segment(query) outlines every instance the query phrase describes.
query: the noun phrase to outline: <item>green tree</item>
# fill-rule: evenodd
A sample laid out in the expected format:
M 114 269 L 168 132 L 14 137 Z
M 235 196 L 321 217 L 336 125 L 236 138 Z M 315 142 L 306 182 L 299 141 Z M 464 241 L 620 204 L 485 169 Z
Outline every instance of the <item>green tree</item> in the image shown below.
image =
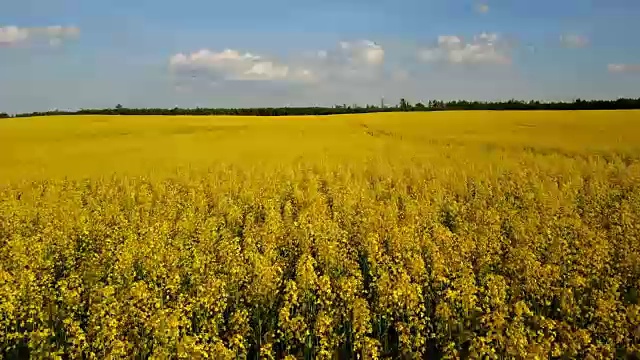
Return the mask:
M 411 107 L 410 103 L 409 103 L 403 98 L 401 99 L 400 100 L 400 107 L 401 111 L 409 111 Z

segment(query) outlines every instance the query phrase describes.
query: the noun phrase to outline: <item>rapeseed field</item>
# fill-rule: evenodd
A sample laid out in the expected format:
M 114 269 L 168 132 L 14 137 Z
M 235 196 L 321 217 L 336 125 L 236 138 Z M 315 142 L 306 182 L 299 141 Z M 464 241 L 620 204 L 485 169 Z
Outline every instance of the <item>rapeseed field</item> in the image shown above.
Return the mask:
M 637 357 L 640 352 L 640 117 L 639 111 L 469 112 L 397 113 L 294 118 L 77 116 L 0 120 L 0 358 L 159 358 L 210 359 L 559 358 L 607 359 Z

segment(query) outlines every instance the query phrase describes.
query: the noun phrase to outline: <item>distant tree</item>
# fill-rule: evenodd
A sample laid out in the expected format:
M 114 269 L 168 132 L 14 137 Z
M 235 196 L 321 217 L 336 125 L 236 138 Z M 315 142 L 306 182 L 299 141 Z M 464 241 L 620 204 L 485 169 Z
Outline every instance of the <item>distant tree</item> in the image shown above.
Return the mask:
M 412 107 L 405 99 L 401 99 L 399 104 L 392 107 L 384 107 L 370 106 L 362 107 L 357 105 L 349 106 L 344 104 L 331 107 L 241 108 L 202 108 L 188 109 L 175 107 L 171 109 L 155 108 L 125 108 L 119 104 L 115 108 L 99 109 L 83 109 L 76 111 L 61 111 L 56 109 L 44 112 L 37 112 L 16 114 L 12 117 L 28 117 L 73 114 L 95 115 L 102 114 L 141 115 L 231 115 L 264 116 L 313 115 L 323 115 L 357 113 L 406 111 L 427 109 L 436 111 L 451 110 L 591 110 L 598 109 L 602 110 L 617 109 L 640 109 L 640 99 L 622 98 L 615 100 L 589 100 L 577 99 L 571 102 L 555 102 L 525 101 L 513 99 L 495 102 L 486 102 L 459 100 L 446 102 L 438 100 L 429 100 L 427 108 L 421 102 Z M 11 117 L 4 113 L 0 113 L 0 118 Z
M 10 116 L 6 113 L 0 113 L 0 118 L 9 118 Z
M 401 111 L 406 111 L 410 110 L 411 106 L 409 102 L 405 101 L 407 100 L 403 98 L 399 100 L 401 101 L 400 102 L 399 107 Z

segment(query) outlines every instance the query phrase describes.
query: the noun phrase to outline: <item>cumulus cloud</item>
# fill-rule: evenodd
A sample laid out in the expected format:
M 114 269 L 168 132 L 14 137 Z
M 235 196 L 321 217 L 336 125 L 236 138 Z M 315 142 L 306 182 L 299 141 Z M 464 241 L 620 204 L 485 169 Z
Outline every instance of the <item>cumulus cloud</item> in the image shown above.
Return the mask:
M 506 65 L 511 63 L 511 47 L 507 42 L 503 41 L 498 34 L 485 32 L 475 36 L 471 41 L 465 41 L 462 37 L 451 35 L 442 35 L 438 37 L 437 44 L 432 47 L 419 50 L 418 55 L 419 59 L 427 63 L 444 62 L 452 64 L 497 64 Z
M 585 47 L 589 45 L 589 40 L 586 36 L 575 34 L 564 34 L 560 36 L 560 41 L 563 46 L 569 48 L 581 48 Z
M 289 65 L 248 52 L 243 53 L 229 48 L 219 52 L 203 49 L 190 54 L 179 53 L 171 57 L 169 61 L 170 69 L 179 74 L 189 74 L 194 77 L 205 76 L 214 80 L 230 80 L 234 81 L 251 80 L 257 81 L 264 80 L 306 80 L 312 76 L 309 70 L 297 68 L 293 69 Z
M 381 76 L 382 68 L 385 58 L 385 50 L 381 45 L 369 40 L 360 40 L 356 41 L 341 41 L 336 48 L 332 49 L 319 51 L 315 57 L 305 59 L 305 65 L 312 69 L 318 81 L 342 82 L 344 81 L 367 82 L 377 79 Z
M 379 65 L 383 63 L 385 53 L 382 47 L 374 42 L 369 40 L 360 40 L 362 41 L 350 42 L 345 42 L 347 41 L 340 42 L 341 56 L 345 56 L 348 60 L 354 64 L 363 65 Z
M 490 9 L 489 5 L 485 4 L 486 3 L 476 4 L 476 11 L 479 13 L 484 14 L 488 13 Z
M 361 80 L 373 77 L 384 61 L 384 50 L 380 45 L 368 40 L 350 42 L 344 41 L 339 43 L 334 50 L 318 50 L 308 53 L 304 57 L 287 61 L 278 61 L 270 57 L 256 54 L 229 49 L 218 52 L 204 49 L 188 54 L 179 53 L 172 56 L 169 60 L 169 66 L 172 72 L 185 78 L 203 78 L 214 81 L 284 81 L 302 83 L 316 83 L 320 81 L 334 79 L 344 79 Z
M 59 46 L 64 40 L 75 38 L 80 34 L 79 28 L 71 26 L 67 27 L 58 25 L 53 26 L 43 27 L 34 27 L 22 28 L 15 26 L 10 26 L 0 27 L 0 46 L 12 46 L 26 43 L 32 41 L 45 41 L 52 46 Z
M 636 72 L 640 72 L 640 64 L 609 64 L 608 67 L 608 71 L 614 73 L 619 73 Z
M 23 28 L 19 28 L 15 26 L 7 26 L 5 27 L 0 27 L 0 45 L 11 45 L 23 42 L 27 40 L 29 36 L 29 31 Z

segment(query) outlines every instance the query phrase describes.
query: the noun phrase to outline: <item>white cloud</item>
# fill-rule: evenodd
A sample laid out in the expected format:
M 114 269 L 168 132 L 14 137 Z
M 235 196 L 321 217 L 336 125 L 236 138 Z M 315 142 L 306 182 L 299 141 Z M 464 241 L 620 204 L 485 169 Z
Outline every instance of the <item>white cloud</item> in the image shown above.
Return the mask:
M 511 46 L 502 40 L 498 34 L 486 32 L 475 36 L 471 42 L 465 42 L 460 36 L 444 35 L 438 37 L 437 45 L 433 47 L 419 50 L 418 55 L 419 59 L 426 63 L 445 62 L 452 64 L 499 64 L 506 65 L 511 63 Z
M 312 83 L 317 81 L 318 79 L 314 71 L 311 70 L 306 68 L 295 68 L 290 74 L 291 78 L 300 81 L 308 83 Z
M 609 64 L 608 67 L 608 71 L 614 73 L 638 72 L 640 72 L 640 64 Z
M 381 46 L 376 44 L 372 42 L 364 42 L 364 52 L 365 58 L 367 63 L 377 65 L 381 65 L 384 61 L 384 57 L 385 53 Z
M 172 56 L 169 60 L 169 67 L 174 74 L 182 76 L 182 79 L 189 77 L 193 79 L 201 77 L 213 81 L 235 81 L 248 80 L 283 81 L 303 83 L 316 83 L 320 81 L 369 81 L 379 75 L 384 61 L 385 50 L 380 45 L 368 40 L 360 40 L 351 42 L 341 41 L 334 50 L 319 50 L 303 53 L 301 57 L 288 61 L 277 61 L 272 58 L 253 54 L 249 52 L 243 53 L 236 50 L 228 49 L 218 52 L 205 49 L 188 54 L 179 53 Z
M 68 27 L 56 25 L 55 26 L 22 28 L 15 26 L 0 27 L 0 46 L 3 45 L 13 46 L 31 41 L 45 40 L 51 46 L 59 46 L 65 40 L 77 37 L 80 33 L 80 29 L 72 26 Z
M 462 40 L 460 37 L 456 36 L 444 35 L 442 35 L 438 37 L 438 46 L 446 48 L 455 48 L 459 46 L 462 42 Z
M 339 82 L 349 81 L 362 82 L 370 82 L 379 78 L 382 74 L 382 68 L 385 58 L 385 50 L 381 45 L 369 40 L 360 40 L 356 41 L 341 41 L 336 48 L 328 50 L 323 50 L 316 52 L 316 56 L 306 59 L 305 66 L 313 70 L 316 81 Z
M 310 70 L 301 68 L 293 68 L 286 64 L 247 52 L 243 54 L 236 50 L 227 49 L 217 53 L 206 48 L 190 54 L 177 54 L 171 57 L 169 61 L 170 69 L 178 74 L 189 74 L 193 77 L 203 76 L 214 81 L 221 80 L 241 81 L 248 80 L 258 81 L 265 80 L 277 80 L 308 81 L 312 79 L 313 75 Z
M 488 33 L 484 32 L 479 35 L 474 36 L 474 40 L 478 42 L 478 41 L 482 42 L 482 41 L 486 42 L 490 44 L 494 44 L 495 42 L 499 40 L 499 38 L 498 34 L 494 33 Z
M 333 54 L 346 59 L 353 64 L 362 65 L 380 65 L 384 62 L 385 50 L 378 44 L 369 40 L 359 40 L 361 41 L 349 42 L 343 41 L 339 43 L 340 47 L 338 54 Z M 329 53 L 323 50 L 324 58 L 327 58 L 328 54 Z
M 17 44 L 23 42 L 27 40 L 29 36 L 29 31 L 23 28 L 19 28 L 15 26 L 8 26 L 4 27 L 0 27 L 0 45 L 12 45 Z
M 563 46 L 569 48 L 581 48 L 585 47 L 589 45 L 589 40 L 586 36 L 575 34 L 565 34 L 560 36 L 560 41 Z
M 258 79 L 269 79 L 286 78 L 289 73 L 289 67 L 275 64 L 269 61 L 261 61 L 253 64 L 253 66 L 244 74 L 249 78 L 254 76 Z
M 477 4 L 476 7 L 476 11 L 479 13 L 484 14 L 488 13 L 490 9 L 489 5 L 482 3 L 484 4 Z

